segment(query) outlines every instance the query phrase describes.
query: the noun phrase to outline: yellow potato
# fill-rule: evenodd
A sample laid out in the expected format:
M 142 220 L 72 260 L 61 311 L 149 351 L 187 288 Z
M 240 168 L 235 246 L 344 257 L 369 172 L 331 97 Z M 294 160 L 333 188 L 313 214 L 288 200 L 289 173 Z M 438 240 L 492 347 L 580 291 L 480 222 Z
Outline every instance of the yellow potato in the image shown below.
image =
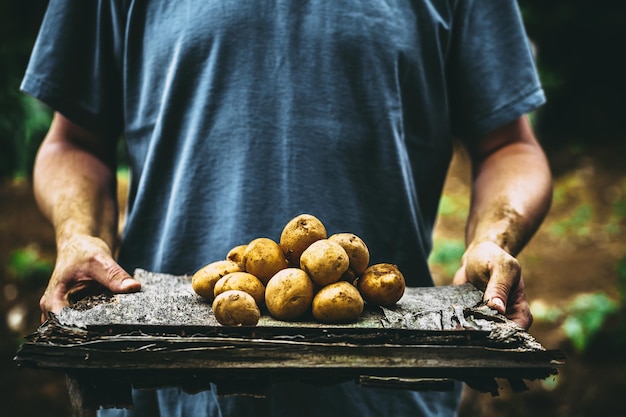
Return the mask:
M 314 286 L 308 275 L 303 270 L 296 268 L 288 268 L 280 271 L 270 279 L 266 286 L 265 297 L 265 304 L 270 314 L 277 319 L 286 320 L 294 320 L 305 314 L 310 308 L 314 293 Z
M 227 260 L 219 260 L 211 263 L 199 269 L 192 277 L 192 287 L 195 292 L 202 297 L 208 300 L 213 300 L 214 296 L 214 288 L 217 281 L 224 276 L 233 272 L 243 271 L 242 267 L 235 262 Z
M 331 236 L 328 239 L 341 245 L 347 253 L 349 260 L 349 269 L 353 272 L 355 276 L 361 276 L 369 264 L 370 256 L 368 248 L 363 240 L 355 234 L 349 233 L 339 233 Z
M 279 245 L 271 239 L 267 238 L 257 238 L 250 242 L 243 253 L 243 265 L 245 271 L 254 275 L 265 285 L 271 277 L 281 270 L 287 268 L 288 263 Z
M 264 306 L 265 288 L 261 281 L 255 276 L 246 272 L 234 272 L 226 275 L 217 281 L 214 288 L 214 293 L 215 297 L 224 292 L 230 290 L 241 290 L 251 295 L 259 307 Z
M 348 282 L 356 286 L 356 281 L 357 277 L 355 275 L 354 271 L 350 268 L 348 268 L 340 278 L 339 280 Z
M 318 240 L 327 238 L 327 234 L 324 224 L 316 217 L 309 214 L 300 214 L 292 219 L 286 224 L 281 233 L 279 243 L 282 250 L 285 256 L 292 266 L 298 267 L 300 264 L 300 256 L 309 245 Z
M 311 244 L 302 254 L 300 261 L 300 268 L 308 274 L 315 284 L 322 287 L 339 280 L 348 269 L 349 265 L 349 259 L 347 253 L 340 244 L 331 241 L 327 239 L 321 239 Z
M 244 245 L 239 245 L 231 249 L 227 254 L 226 259 L 235 262 L 239 264 L 243 267 L 243 254 L 247 246 L 246 244 L 242 244 Z
M 364 308 L 364 302 L 358 290 L 351 284 L 345 281 L 340 281 L 326 286 L 319 291 L 315 296 L 312 303 L 312 312 L 314 317 L 318 320 L 325 323 L 343 323 L 356 321 L 361 314 Z
M 257 324 L 260 318 L 260 311 L 253 297 L 249 294 L 243 291 L 235 290 L 228 290 L 218 295 L 214 300 L 212 304 L 213 313 L 220 324 L 228 326 L 253 326 Z
M 357 281 L 357 287 L 365 301 L 371 304 L 382 306 L 390 306 L 395 304 L 403 295 L 406 287 L 404 277 L 396 265 L 385 263 L 380 263 L 368 267 L 364 273 Z

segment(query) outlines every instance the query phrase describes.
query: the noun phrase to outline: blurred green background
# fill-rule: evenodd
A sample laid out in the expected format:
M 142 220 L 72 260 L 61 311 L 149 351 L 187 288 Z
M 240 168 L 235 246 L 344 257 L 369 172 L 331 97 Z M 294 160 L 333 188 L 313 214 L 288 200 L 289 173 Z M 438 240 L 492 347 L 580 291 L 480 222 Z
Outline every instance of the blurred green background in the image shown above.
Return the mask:
M 621 397 L 626 387 L 624 351 L 626 347 L 625 299 L 626 295 L 626 139 L 621 122 L 626 111 L 626 69 L 622 58 L 626 36 L 626 3 L 614 1 L 519 0 L 529 37 L 534 45 L 538 68 L 549 102 L 532 116 L 537 135 L 546 148 L 555 179 L 554 203 L 546 222 L 520 257 L 536 322 L 530 332 L 547 348 L 564 350 L 569 360 L 559 375 L 549 380 L 530 382 L 528 394 L 513 394 L 506 390 L 497 398 L 466 390 L 461 416 L 623 416 Z M 34 204 L 30 177 L 35 154 L 51 120 L 50 110 L 18 90 L 47 0 L 1 0 L 0 5 L 0 319 L 0 400 L 5 408 L 0 414 L 10 416 L 64 416 L 70 412 L 63 376 L 55 372 L 17 369 L 12 359 L 24 336 L 37 328 L 39 321 L 38 303 L 52 268 L 55 255 L 53 232 Z M 468 159 L 457 149 L 441 203 L 439 220 L 435 233 L 435 246 L 429 262 L 439 284 L 448 284 L 463 252 L 463 228 L 468 208 Z M 125 198 L 126 172 L 120 171 L 120 202 Z

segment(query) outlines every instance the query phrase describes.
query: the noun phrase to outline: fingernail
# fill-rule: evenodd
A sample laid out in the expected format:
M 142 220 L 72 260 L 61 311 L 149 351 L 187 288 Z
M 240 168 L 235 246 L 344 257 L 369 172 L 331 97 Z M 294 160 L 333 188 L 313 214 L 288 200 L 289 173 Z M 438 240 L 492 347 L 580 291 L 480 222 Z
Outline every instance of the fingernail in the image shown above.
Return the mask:
M 131 279 L 125 279 L 121 282 L 120 286 L 122 290 L 126 290 L 133 286 L 134 285 L 134 281 Z
M 505 310 L 505 306 L 503 301 L 499 298 L 494 298 L 490 301 L 492 301 L 492 303 L 498 310 L 503 311 Z

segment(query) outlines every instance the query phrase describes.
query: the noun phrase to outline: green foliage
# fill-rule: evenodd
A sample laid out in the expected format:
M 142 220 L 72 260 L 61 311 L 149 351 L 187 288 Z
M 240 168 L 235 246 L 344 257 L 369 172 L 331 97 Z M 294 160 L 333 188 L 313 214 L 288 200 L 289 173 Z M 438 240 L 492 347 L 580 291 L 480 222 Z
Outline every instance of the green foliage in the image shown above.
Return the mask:
M 30 247 L 25 247 L 15 250 L 10 254 L 7 267 L 10 274 L 19 280 L 25 281 L 43 275 L 47 277 L 50 275 L 53 269 L 53 263 L 41 257 L 40 253 L 36 248 Z
M 589 235 L 591 231 L 590 224 L 594 214 L 593 208 L 588 204 L 583 203 L 575 208 L 572 214 L 568 217 L 551 225 L 550 230 L 553 233 L 558 236 L 572 235 L 581 237 Z
M 561 322 L 561 328 L 572 344 L 577 351 L 582 353 L 587 349 L 604 324 L 610 317 L 618 312 L 620 308 L 620 302 L 612 298 L 604 292 L 601 291 L 597 292 L 579 294 L 563 308 L 542 306 L 544 305 L 533 306 L 533 315 L 536 320 L 550 322 Z
M 51 120 L 51 111 L 34 99 L 20 92 L 19 87 L 25 68 L 27 57 L 32 45 L 32 38 L 13 38 L 0 44 L 0 96 L 0 177 L 28 176 L 31 172 L 35 154 L 40 143 Z
M 465 250 L 465 245 L 463 241 L 459 240 L 449 240 L 441 239 L 435 242 L 433 249 L 429 258 L 429 263 L 431 264 L 440 266 L 446 275 L 450 277 L 454 275 L 460 266 L 461 262 L 461 258 Z
M 445 217 L 452 218 L 459 220 L 465 220 L 468 215 L 468 204 L 465 195 L 456 195 L 452 193 L 447 193 L 442 195 L 439 203 L 438 214 Z
M 554 306 L 549 306 L 542 302 L 533 302 L 532 307 L 532 313 L 535 321 L 540 322 L 544 322 L 555 323 L 563 317 L 564 313 L 562 309 L 558 307 Z
M 600 329 L 607 318 L 618 310 L 619 304 L 603 292 L 579 294 L 570 304 L 567 309 L 567 316 L 562 324 L 562 328 L 571 341 L 574 347 L 580 352 L 585 351 L 589 343 Z

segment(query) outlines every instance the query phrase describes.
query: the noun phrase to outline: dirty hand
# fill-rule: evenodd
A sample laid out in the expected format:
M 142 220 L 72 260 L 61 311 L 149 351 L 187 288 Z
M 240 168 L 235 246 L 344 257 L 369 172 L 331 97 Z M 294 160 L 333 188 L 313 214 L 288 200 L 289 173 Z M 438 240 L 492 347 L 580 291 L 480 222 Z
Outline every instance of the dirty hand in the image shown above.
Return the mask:
M 495 243 L 488 241 L 470 245 L 463 256 L 463 262 L 461 267 L 454 276 L 453 284 L 457 285 L 469 282 L 484 291 L 484 299 L 489 307 L 494 309 L 503 314 L 526 330 L 531 326 L 533 319 L 525 294 L 524 283 L 519 262 L 512 256 Z
M 92 236 L 82 235 L 76 235 L 58 247 L 57 259 L 55 267 L 47 287 L 40 301 L 40 308 L 42 312 L 42 321 L 46 320 L 49 312 L 59 313 L 63 307 L 69 305 L 68 298 L 73 294 L 94 287 L 101 287 L 100 290 L 108 289 L 115 293 L 121 293 L 138 291 L 141 287 L 140 283 L 134 279 L 116 263 L 112 257 L 111 251 L 105 242 Z

